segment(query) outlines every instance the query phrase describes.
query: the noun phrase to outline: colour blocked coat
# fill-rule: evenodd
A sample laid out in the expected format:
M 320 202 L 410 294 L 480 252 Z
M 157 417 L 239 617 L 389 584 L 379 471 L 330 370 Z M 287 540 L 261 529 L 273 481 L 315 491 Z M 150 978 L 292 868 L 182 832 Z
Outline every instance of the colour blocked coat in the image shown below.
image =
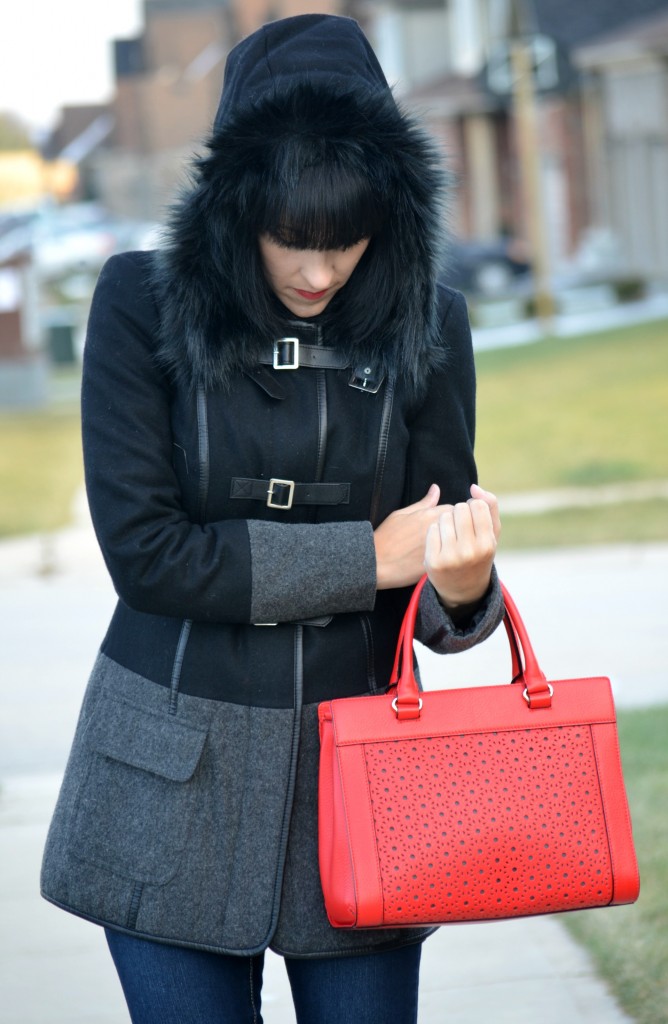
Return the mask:
M 288 955 L 326 955 L 416 940 L 418 932 L 340 932 L 327 925 L 317 869 L 317 703 L 331 697 L 382 691 L 389 681 L 394 645 L 407 591 L 376 592 L 372 523 L 422 496 L 434 479 L 448 501 L 464 499 L 475 471 L 471 455 L 473 401 L 470 340 L 463 299 L 445 289 L 442 294 L 442 330 L 452 352 L 451 369 L 434 375 L 426 398 L 416 406 L 408 400 L 399 381 L 384 380 L 375 395 L 350 384 L 351 368 L 276 370 L 265 367 L 241 376 L 231 393 L 192 393 L 170 385 L 152 357 L 157 311 L 147 282 L 151 253 L 113 257 L 101 276 L 89 326 L 83 392 L 86 474 L 94 523 L 119 599 L 90 681 L 45 856 L 42 885 L 46 898 L 78 914 L 146 937 L 233 953 L 258 951 L 268 944 Z M 457 629 L 428 588 L 422 603 L 417 636 L 436 650 L 459 651 L 487 636 L 499 621 L 500 601 L 496 584 L 466 629 Z M 269 480 L 295 481 L 306 489 L 290 509 L 268 507 Z M 264 499 L 247 496 L 249 480 L 264 480 Z M 316 484 L 345 486 L 320 495 L 334 504 L 309 504 L 319 496 Z M 309 340 L 312 326 L 289 325 Z M 275 504 L 288 504 L 285 487 Z

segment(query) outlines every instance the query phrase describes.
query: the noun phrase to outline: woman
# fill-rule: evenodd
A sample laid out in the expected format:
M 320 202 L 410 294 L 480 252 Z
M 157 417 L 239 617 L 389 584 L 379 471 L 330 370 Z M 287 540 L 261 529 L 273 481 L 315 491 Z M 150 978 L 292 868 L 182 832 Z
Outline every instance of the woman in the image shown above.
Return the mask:
M 499 527 L 496 499 L 475 485 L 473 360 L 464 300 L 437 283 L 442 175 L 431 142 L 397 108 L 372 50 L 354 21 L 315 14 L 272 23 L 240 43 L 229 55 L 221 103 L 205 157 L 197 162 L 193 186 L 174 209 L 168 241 L 161 252 L 126 254 L 108 261 L 98 284 L 89 321 L 82 398 L 86 482 L 95 527 L 119 600 L 90 681 L 45 855 L 42 893 L 64 908 L 104 925 L 135 1023 L 259 1021 L 262 956 L 268 945 L 286 957 L 299 1022 L 406 1022 L 415 1020 L 420 944 L 430 929 L 343 931 L 328 926 L 317 872 L 317 705 L 327 698 L 385 690 L 408 590 L 426 568 L 431 581 L 422 598 L 417 634 L 436 651 L 461 651 L 489 635 L 501 617 L 501 599 L 492 564 Z

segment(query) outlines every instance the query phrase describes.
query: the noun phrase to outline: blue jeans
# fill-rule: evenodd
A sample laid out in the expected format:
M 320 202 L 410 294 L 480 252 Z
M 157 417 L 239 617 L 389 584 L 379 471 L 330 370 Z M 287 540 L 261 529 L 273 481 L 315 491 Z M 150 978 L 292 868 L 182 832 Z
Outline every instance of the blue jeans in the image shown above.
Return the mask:
M 133 1024 L 262 1024 L 261 995 L 264 955 L 235 957 L 155 943 L 107 929 L 107 939 L 121 982 Z M 360 956 L 285 960 L 298 1024 L 416 1024 L 421 944 L 414 944 L 390 951 Z

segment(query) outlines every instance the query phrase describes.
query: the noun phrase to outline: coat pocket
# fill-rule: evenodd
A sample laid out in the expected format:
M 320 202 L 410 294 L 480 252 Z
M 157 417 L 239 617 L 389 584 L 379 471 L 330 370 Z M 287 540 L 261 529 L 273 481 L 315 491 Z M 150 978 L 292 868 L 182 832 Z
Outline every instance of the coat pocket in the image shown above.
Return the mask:
M 165 884 L 176 874 L 186 842 L 197 792 L 196 773 L 208 729 L 182 721 L 172 715 L 156 713 L 120 700 L 104 697 L 97 704 L 86 735 L 87 769 L 79 794 L 73 823 L 72 848 L 79 859 L 136 881 L 159 885 Z

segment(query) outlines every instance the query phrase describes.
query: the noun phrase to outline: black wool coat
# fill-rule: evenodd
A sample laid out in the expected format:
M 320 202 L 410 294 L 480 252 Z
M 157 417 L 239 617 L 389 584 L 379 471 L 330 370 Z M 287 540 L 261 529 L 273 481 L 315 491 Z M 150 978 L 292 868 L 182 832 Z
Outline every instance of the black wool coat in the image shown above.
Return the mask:
M 218 125 L 215 151 L 175 216 L 170 244 L 160 253 L 132 253 L 112 258 L 102 272 L 93 301 L 85 351 L 82 402 L 86 483 L 95 530 L 119 599 L 91 676 L 44 856 L 41 891 L 48 900 L 83 917 L 145 938 L 234 954 L 250 954 L 269 946 L 290 957 L 364 952 L 419 940 L 428 930 L 340 931 L 328 926 L 317 871 L 317 704 L 332 697 L 384 691 L 408 591 L 376 591 L 373 530 L 391 511 L 418 500 L 435 481 L 445 502 L 465 501 L 476 475 L 473 454 L 475 385 L 470 333 L 463 297 L 436 284 L 433 267 L 420 248 L 411 285 L 400 332 L 384 331 L 385 345 L 342 341 L 332 321 L 295 322 L 286 311 L 279 335 L 257 338 L 230 299 L 230 280 L 216 255 L 226 236 L 224 208 L 211 228 L 212 191 L 219 196 L 222 181 L 214 174 L 227 129 Z M 458 628 L 426 586 L 416 635 L 439 652 L 460 651 L 488 636 L 501 619 L 502 605 L 496 577 L 472 620 Z M 297 47 L 304 32 L 320 31 L 328 18 L 292 19 Z M 420 202 L 414 199 L 413 234 L 430 235 Z M 354 23 L 334 18 L 361 45 Z

